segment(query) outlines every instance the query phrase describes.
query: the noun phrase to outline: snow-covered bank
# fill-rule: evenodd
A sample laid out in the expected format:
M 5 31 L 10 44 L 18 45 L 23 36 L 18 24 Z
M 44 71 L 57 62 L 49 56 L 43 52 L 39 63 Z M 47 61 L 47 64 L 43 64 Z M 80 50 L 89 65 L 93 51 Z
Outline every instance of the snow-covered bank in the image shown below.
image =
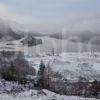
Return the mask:
M 29 90 L 31 91 L 22 92 L 24 93 L 14 94 L 8 94 L 10 95 L 6 94 L 0 94 L 0 100 L 98 100 L 100 99 L 90 98 L 85 98 L 73 96 L 67 96 L 56 94 L 47 90 L 37 91 L 39 90 Z

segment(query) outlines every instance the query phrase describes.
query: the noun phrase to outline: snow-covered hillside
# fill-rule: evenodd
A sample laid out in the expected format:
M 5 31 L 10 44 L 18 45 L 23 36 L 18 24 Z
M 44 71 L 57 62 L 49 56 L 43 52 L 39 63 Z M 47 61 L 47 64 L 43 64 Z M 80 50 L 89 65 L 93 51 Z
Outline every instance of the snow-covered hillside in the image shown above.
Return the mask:
M 29 91 L 24 92 L 17 94 L 0 94 L 0 100 L 97 100 L 99 99 L 91 98 L 85 98 L 74 96 L 69 96 L 61 95 L 51 92 L 47 90 L 40 90 L 42 91 L 35 90 L 31 90 Z
M 21 43 L 22 39 L 20 40 L 9 41 L 9 43 L 8 42 L 1 42 L 0 46 L 0 50 L 9 50 L 14 51 L 12 50 L 19 51 L 24 51 L 26 59 L 27 59 L 32 66 L 38 70 L 39 65 L 41 60 L 43 60 L 45 63 L 46 65 L 49 61 L 53 70 L 61 73 L 65 78 L 70 79 L 71 79 L 75 80 L 80 76 L 90 79 L 96 79 L 100 80 L 100 53 L 83 52 L 82 53 L 74 52 L 61 52 L 62 44 L 62 40 L 59 40 L 47 37 L 39 37 L 37 38 L 41 38 L 43 42 L 43 44 L 35 46 L 30 47 L 24 46 Z M 55 56 L 51 56 L 53 47 L 56 47 L 54 48 L 55 52 Z M 64 41 L 63 39 L 63 43 L 66 43 L 65 39 Z M 11 44 L 10 45 L 6 45 L 9 44 Z M 52 40 L 52 44 L 51 42 Z M 54 46 L 53 44 L 54 42 Z M 65 47 L 64 45 L 63 47 Z
M 70 79 L 74 79 L 72 80 L 76 79 L 81 76 L 82 77 L 84 77 L 91 80 L 92 79 L 96 79 L 100 80 L 100 66 L 99 68 L 100 64 L 100 54 L 98 53 L 94 55 L 90 54 L 92 53 L 87 53 L 88 52 L 84 53 L 63 53 L 57 56 L 50 56 L 45 54 L 44 56 L 44 54 L 42 55 L 43 54 L 36 56 L 26 56 L 26 58 L 30 63 L 30 64 L 38 70 L 39 65 L 41 60 L 43 60 L 45 63 L 46 65 L 49 61 L 50 63 L 52 68 L 55 72 L 59 72 L 60 73 L 66 78 L 70 80 Z

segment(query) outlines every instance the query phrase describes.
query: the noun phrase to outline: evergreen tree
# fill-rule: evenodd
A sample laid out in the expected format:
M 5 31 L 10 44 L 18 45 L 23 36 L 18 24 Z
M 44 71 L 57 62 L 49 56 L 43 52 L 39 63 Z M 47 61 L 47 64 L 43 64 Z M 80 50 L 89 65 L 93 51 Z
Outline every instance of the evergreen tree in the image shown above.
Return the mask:
M 38 75 L 42 77 L 44 73 L 45 67 L 45 65 L 43 61 L 41 60 L 39 67 Z
M 47 64 L 46 73 L 47 75 L 46 80 L 48 88 L 50 88 L 51 79 L 52 75 L 52 68 L 50 67 L 50 63 Z
M 11 63 L 10 67 L 6 69 L 3 69 L 2 71 L 2 75 L 1 73 L 2 77 L 3 78 L 9 81 L 16 81 L 16 74 L 15 65 L 14 67 L 13 63 Z
M 100 90 L 100 87 L 97 80 L 96 80 L 94 81 L 93 82 L 91 87 L 91 91 L 93 96 L 97 97 Z
M 38 75 L 39 77 L 38 84 L 40 88 L 45 88 L 45 77 L 44 79 L 45 69 L 46 69 L 45 66 L 44 62 L 42 60 L 39 67 Z
M 52 54 L 54 57 L 55 53 L 54 48 L 52 48 Z

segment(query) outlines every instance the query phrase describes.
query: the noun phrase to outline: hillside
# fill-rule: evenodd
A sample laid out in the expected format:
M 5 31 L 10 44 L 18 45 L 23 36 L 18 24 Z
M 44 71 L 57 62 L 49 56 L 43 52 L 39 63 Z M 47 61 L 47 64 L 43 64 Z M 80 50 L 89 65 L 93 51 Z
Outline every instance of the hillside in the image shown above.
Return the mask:
M 76 96 L 78 97 L 74 96 L 70 96 L 60 95 L 53 92 L 51 92 L 47 90 L 39 90 L 41 91 L 35 90 L 32 90 L 28 91 L 17 94 L 13 95 L 15 94 L 9 94 L 11 95 L 5 94 L 0 94 L 0 100 L 9 100 L 7 99 L 12 100 L 87 100 L 85 99 L 90 100 L 97 100 L 99 99 L 91 98 L 84 98 L 80 97 Z
M 53 56 L 43 55 L 42 57 L 42 55 L 35 57 L 30 56 L 29 58 L 26 54 L 26 58 L 33 66 L 34 67 L 35 65 L 35 69 L 39 70 L 38 69 L 39 63 L 41 59 L 45 62 L 46 65 L 49 61 L 51 64 L 52 69 L 56 72 L 58 72 L 62 74 L 63 78 L 67 78 L 66 79 L 74 81 L 74 80 L 77 81 L 79 77 L 83 77 L 89 80 L 91 80 L 95 79 L 100 80 L 100 67 L 99 69 L 100 62 L 99 57 L 100 59 L 100 55 L 99 53 L 95 55 L 97 55 L 97 57 L 94 55 L 92 55 L 88 53 L 83 53 L 79 55 L 78 53 L 63 53 L 58 56 Z
M 49 35 L 51 37 L 58 39 L 67 39 L 73 42 L 80 42 L 85 43 L 92 42 L 92 44 L 96 44 L 99 45 L 100 43 L 100 39 L 99 41 L 100 35 L 98 32 L 84 31 L 82 31 L 80 32 L 75 33 L 77 32 L 73 33 L 75 32 L 68 32 L 63 34 L 61 31 L 61 33 L 57 33 Z

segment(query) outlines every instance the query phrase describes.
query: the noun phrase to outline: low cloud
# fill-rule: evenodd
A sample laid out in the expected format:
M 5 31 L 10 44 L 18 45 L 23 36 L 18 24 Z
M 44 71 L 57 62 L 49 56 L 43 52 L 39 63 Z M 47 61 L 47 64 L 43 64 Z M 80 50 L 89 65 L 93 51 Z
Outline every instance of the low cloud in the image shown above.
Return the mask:
M 0 26 L 2 26 L 2 24 L 6 26 L 10 26 L 9 25 L 14 28 L 17 29 L 18 29 L 18 28 L 23 30 L 26 31 L 37 31 L 38 29 L 38 31 L 43 29 L 40 28 L 44 26 L 42 21 L 41 21 L 38 19 L 31 16 L 20 16 L 11 11 L 6 5 L 2 4 L 0 4 Z
M 79 13 L 75 13 L 69 14 L 71 13 L 66 13 L 66 16 L 62 16 L 57 18 L 55 17 L 50 18 L 50 17 L 45 20 L 45 17 L 44 19 L 40 18 L 38 18 L 31 16 L 21 16 L 15 13 L 5 5 L 4 4 L 0 4 L 0 19 L 2 19 L 7 25 L 11 25 L 14 29 L 21 29 L 25 31 L 42 32 L 48 33 L 55 32 L 53 33 L 61 31 L 64 29 L 66 29 L 66 31 L 70 31 L 74 32 L 87 30 L 96 32 L 100 32 L 100 27 L 99 29 L 100 23 L 100 13 L 98 12 L 91 12 Z M 2 21 L 0 21 L 0 26 L 2 23 Z
M 67 15 L 62 22 L 62 29 L 64 26 L 66 30 L 74 32 L 72 31 L 76 32 L 75 31 L 77 32 L 78 31 L 87 31 L 85 30 L 96 32 L 100 32 L 100 27 L 99 29 L 100 23 L 100 13 L 94 13 L 96 12 L 89 13 L 91 12 L 85 12 L 85 13 L 71 14 Z

